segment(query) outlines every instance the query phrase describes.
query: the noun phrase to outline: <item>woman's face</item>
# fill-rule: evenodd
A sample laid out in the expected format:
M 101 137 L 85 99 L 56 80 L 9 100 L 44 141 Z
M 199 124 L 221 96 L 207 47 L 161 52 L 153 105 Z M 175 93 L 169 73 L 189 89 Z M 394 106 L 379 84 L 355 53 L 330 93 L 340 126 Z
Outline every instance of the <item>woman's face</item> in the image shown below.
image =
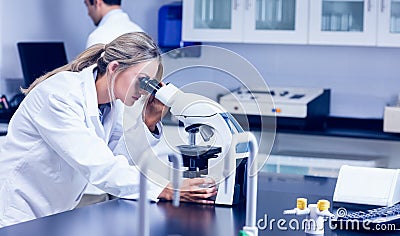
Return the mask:
M 116 99 L 120 99 L 124 104 L 128 106 L 132 106 L 142 95 L 146 95 L 148 93 L 140 88 L 139 85 L 140 83 L 139 78 L 144 77 L 148 77 L 153 78 L 156 76 L 159 64 L 159 60 L 151 60 L 149 61 L 140 63 L 131 67 L 124 71 L 119 73 L 115 79 L 114 92 Z

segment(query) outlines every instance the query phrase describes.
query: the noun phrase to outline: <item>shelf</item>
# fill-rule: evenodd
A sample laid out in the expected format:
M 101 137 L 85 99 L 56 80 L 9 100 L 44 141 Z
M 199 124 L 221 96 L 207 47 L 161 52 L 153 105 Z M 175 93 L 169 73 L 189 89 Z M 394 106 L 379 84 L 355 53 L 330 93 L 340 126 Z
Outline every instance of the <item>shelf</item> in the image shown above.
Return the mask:
M 287 119 L 282 122 L 278 117 L 277 124 L 276 133 L 283 133 L 305 135 L 316 135 L 321 136 L 342 137 L 366 139 L 384 140 L 391 141 L 400 141 L 400 134 L 383 132 L 383 119 L 363 119 L 339 117 L 328 117 L 323 120 L 312 120 L 312 125 L 307 124 L 309 121 L 302 119 Z M 272 124 L 271 117 L 263 117 L 262 120 L 257 116 L 250 115 L 250 116 L 239 115 L 233 114 L 236 120 L 241 124 L 244 129 L 250 129 L 250 131 L 261 131 L 261 121 L 265 124 Z M 171 119 L 171 114 L 168 112 L 162 121 L 164 125 L 180 125 L 176 119 Z M 271 128 L 271 125 L 266 125 L 266 127 Z
M 400 134 L 383 132 L 383 119 L 364 119 L 352 118 L 332 117 L 328 117 L 324 120 L 320 120 L 311 124 L 318 124 L 314 126 L 306 123 L 307 121 L 303 119 L 293 119 L 291 125 L 289 120 L 285 120 L 283 126 L 278 117 L 276 132 L 279 133 L 285 133 L 307 135 L 312 135 L 353 138 L 372 139 L 381 140 L 400 141 Z M 260 117 L 252 116 L 248 116 L 247 119 L 250 126 L 250 130 L 255 131 L 260 131 L 261 123 Z M 239 122 L 243 124 L 243 116 L 235 116 Z

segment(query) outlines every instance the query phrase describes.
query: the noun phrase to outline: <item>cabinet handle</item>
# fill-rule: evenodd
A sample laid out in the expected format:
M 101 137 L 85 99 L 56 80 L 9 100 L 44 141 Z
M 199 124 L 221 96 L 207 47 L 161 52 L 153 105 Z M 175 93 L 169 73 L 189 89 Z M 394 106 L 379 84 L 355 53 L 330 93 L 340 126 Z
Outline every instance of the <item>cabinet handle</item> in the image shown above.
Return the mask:
M 249 10 L 251 7 L 251 0 L 246 0 L 246 10 Z
M 371 0 L 368 0 L 367 3 L 367 11 L 370 12 L 371 10 Z
M 383 13 L 385 9 L 385 0 L 381 0 L 381 12 Z
M 233 10 L 237 11 L 236 10 L 238 9 L 239 5 L 239 0 L 234 0 L 234 5 Z

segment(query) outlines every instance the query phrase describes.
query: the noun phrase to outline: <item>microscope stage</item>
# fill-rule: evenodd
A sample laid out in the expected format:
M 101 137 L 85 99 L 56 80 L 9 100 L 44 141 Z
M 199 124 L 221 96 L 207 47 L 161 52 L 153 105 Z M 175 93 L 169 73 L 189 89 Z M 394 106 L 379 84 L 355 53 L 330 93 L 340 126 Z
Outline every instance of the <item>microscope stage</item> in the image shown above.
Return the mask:
M 189 145 L 180 145 L 178 147 L 182 155 L 186 156 L 203 158 L 207 156 L 212 156 L 222 152 L 222 148 L 220 147 L 205 146 Z

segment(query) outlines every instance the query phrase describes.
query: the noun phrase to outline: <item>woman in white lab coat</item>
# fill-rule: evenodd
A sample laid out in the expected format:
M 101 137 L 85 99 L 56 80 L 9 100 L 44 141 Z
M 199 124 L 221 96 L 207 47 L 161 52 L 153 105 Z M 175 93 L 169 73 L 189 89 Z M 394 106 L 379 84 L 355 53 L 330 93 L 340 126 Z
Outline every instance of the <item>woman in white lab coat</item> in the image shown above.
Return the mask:
M 159 50 L 151 38 L 144 33 L 127 33 L 108 44 L 97 44 L 80 54 L 74 61 L 39 78 L 24 92 L 28 94 L 10 121 L 9 128 L 4 145 L 0 149 L 0 227 L 17 223 L 72 209 L 78 204 L 86 185 L 90 183 L 106 192 L 119 197 L 130 198 L 137 198 L 139 189 L 139 176 L 137 168 L 129 165 L 127 156 L 124 150 L 125 146 L 122 133 L 122 109 L 112 101 L 119 99 L 128 107 L 146 93 L 139 88 L 138 78 L 145 76 L 160 78 L 162 68 Z M 160 121 L 163 105 L 155 99 L 150 99 L 143 113 L 143 121 L 128 131 L 137 133 L 137 139 L 130 140 L 138 148 L 130 155 L 139 155 L 152 145 L 157 143 L 162 132 Z M 211 203 L 205 199 L 216 194 L 215 188 L 199 189 L 194 187 L 203 183 L 208 179 L 194 179 L 183 182 L 181 198 L 187 201 Z M 159 186 L 152 184 L 149 190 L 149 197 L 155 200 L 159 198 L 171 199 L 172 192 L 169 186 Z

